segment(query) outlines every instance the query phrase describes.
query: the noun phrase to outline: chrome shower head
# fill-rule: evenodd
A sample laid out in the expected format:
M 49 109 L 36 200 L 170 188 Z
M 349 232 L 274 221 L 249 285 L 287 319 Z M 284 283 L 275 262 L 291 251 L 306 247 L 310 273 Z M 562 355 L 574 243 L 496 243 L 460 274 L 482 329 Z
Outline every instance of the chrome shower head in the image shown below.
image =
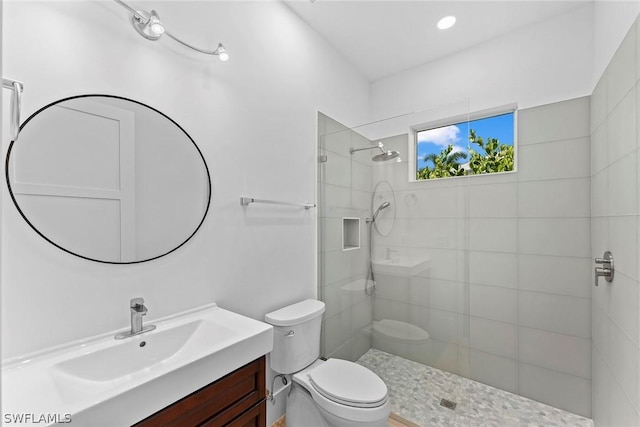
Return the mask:
M 374 222 L 380 212 L 390 206 L 392 204 L 389 202 L 383 202 L 377 209 L 373 215 L 372 218 L 372 222 Z
M 372 157 L 372 160 L 377 162 L 390 160 L 399 157 L 400 153 L 397 151 L 387 151 L 376 155 Z
M 393 159 L 399 157 L 400 153 L 397 151 L 384 151 L 384 147 L 382 142 L 380 142 L 375 146 L 363 148 L 356 148 L 350 147 L 350 154 L 354 154 L 356 152 L 366 150 L 375 149 L 379 149 L 382 153 L 372 156 L 372 160 L 377 162 L 381 161 L 385 161 Z

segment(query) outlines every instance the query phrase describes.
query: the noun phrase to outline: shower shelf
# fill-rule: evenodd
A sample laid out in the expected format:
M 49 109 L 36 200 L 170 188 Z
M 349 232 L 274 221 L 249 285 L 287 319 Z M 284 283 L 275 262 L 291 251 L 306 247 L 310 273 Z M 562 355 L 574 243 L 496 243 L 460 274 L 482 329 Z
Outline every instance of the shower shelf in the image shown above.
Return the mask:
M 360 218 L 354 217 L 342 217 L 342 251 L 356 250 L 360 248 Z
M 282 205 L 288 206 L 303 207 L 308 210 L 308 209 L 315 208 L 317 204 L 305 203 L 295 203 L 279 201 L 272 200 L 258 199 L 250 197 L 241 197 L 240 202 L 241 206 L 248 206 L 252 203 L 260 203 Z

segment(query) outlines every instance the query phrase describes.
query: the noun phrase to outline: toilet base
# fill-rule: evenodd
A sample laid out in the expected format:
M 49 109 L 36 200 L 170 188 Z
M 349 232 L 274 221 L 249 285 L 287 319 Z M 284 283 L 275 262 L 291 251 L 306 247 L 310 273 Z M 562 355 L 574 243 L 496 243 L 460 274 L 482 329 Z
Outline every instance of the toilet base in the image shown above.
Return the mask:
M 357 422 L 338 417 L 328 412 L 317 404 L 306 390 L 298 384 L 293 383 L 291 392 L 287 399 L 286 418 L 287 427 L 361 427 L 365 426 L 370 427 L 388 427 L 388 421 L 386 418 L 377 422 Z

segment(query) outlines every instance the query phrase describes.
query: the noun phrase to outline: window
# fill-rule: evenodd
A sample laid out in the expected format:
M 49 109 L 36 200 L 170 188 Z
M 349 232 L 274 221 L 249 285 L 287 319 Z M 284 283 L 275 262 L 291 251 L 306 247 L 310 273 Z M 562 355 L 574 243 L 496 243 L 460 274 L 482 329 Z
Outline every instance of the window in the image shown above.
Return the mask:
M 515 171 L 515 134 L 514 129 L 515 111 L 501 114 L 415 131 L 416 174 L 414 179 L 421 180 Z

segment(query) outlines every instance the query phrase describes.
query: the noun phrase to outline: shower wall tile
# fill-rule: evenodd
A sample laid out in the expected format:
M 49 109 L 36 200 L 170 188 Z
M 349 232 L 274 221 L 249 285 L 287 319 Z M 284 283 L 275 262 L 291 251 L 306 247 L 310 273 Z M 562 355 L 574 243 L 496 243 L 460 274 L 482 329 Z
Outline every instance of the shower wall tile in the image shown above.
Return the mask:
M 326 285 L 350 279 L 351 277 L 351 252 L 344 252 L 340 250 L 338 251 L 324 252 L 325 261 L 324 270 L 324 280 Z
M 518 256 L 514 253 L 488 252 L 481 251 L 469 251 L 469 267 L 470 271 L 469 280 L 471 284 L 483 284 L 513 288 L 518 288 Z
M 638 106 L 639 98 L 638 77 L 640 73 L 640 45 L 637 20 L 619 47 L 594 92 L 592 106 L 598 103 L 598 114 L 591 117 L 592 140 L 598 140 L 598 145 L 592 145 L 592 157 L 595 167 L 592 174 L 592 257 L 601 257 L 606 249 L 614 254 L 616 271 L 613 282 L 609 283 L 600 278 L 598 287 L 592 286 L 593 415 L 597 426 L 640 425 L 640 355 L 639 338 L 640 306 L 638 261 L 640 240 L 639 221 L 640 180 L 638 169 L 640 163 Z M 606 146 L 606 157 L 602 154 Z
M 428 329 L 425 329 L 430 332 L 430 337 L 444 343 L 456 343 L 458 335 L 457 320 L 459 315 L 455 313 L 433 309 L 428 310 Z
M 471 349 L 470 356 L 470 378 L 477 381 L 514 393 L 518 393 L 518 365 L 515 360 L 494 355 Z
M 507 183 L 505 184 L 498 184 L 478 185 L 474 186 L 469 189 L 469 202 L 470 216 L 474 218 L 486 218 L 513 217 L 517 216 L 517 187 L 516 183 Z
M 522 182 L 518 184 L 518 197 L 517 201 L 518 209 L 518 217 L 590 217 L 590 178 L 578 178 L 576 179 L 566 179 Z
M 590 310 L 590 298 L 582 298 L 527 291 L 521 290 L 519 294 L 519 304 L 518 309 L 520 325 L 526 326 L 588 339 L 591 337 Z
M 636 122 L 635 91 L 630 90 L 618 104 L 613 109 L 610 113 L 607 119 L 608 157 L 608 164 L 610 165 L 633 151 L 637 148 L 637 143 L 635 135 L 636 131 Z
M 609 178 L 609 173 L 608 169 L 604 169 L 595 173 L 591 178 L 591 217 L 594 218 L 604 217 L 608 216 L 609 208 L 609 186 L 608 182 Z
M 344 311 L 332 316 L 326 316 L 324 319 L 324 324 L 326 329 L 333 332 L 329 334 L 325 333 L 325 349 L 328 354 L 335 352 L 338 348 L 346 343 L 349 343 L 351 338 L 350 334 L 351 328 L 351 315 L 349 311 Z
M 613 326 L 609 317 L 602 308 L 597 305 L 595 301 L 592 304 L 592 342 L 593 346 L 601 355 L 604 361 L 609 365 L 611 361 L 611 328 Z M 594 376 L 598 375 L 594 370 Z
M 590 256 L 590 240 L 589 236 L 590 222 L 589 218 L 518 218 L 518 240 L 519 252 L 530 254 L 587 257 Z
M 342 218 L 321 218 L 317 219 L 320 221 L 323 232 L 320 237 L 322 240 L 322 250 L 326 252 L 331 251 L 341 250 L 342 246 Z
M 439 279 L 453 281 L 463 280 L 463 251 L 459 250 L 454 250 L 440 249 L 428 252 L 431 259 L 429 273 L 433 279 Z
M 516 324 L 518 320 L 518 303 L 517 305 L 518 294 L 517 290 L 507 288 L 472 284 L 470 287 L 470 314 L 473 316 L 510 323 Z
M 591 379 L 591 340 L 527 327 L 519 327 L 519 353 L 520 361 L 533 365 L 581 377 L 587 379 Z
M 371 190 L 371 166 L 360 163 L 359 162 L 351 161 L 350 164 L 350 179 L 352 188 L 363 191 L 370 192 Z
M 392 301 L 408 303 L 411 303 L 410 282 L 410 277 L 403 277 L 391 275 L 379 274 L 375 274 L 376 284 L 376 297 Z
M 518 348 L 518 331 L 516 325 L 470 316 L 470 347 L 488 353 L 517 360 Z
M 413 276 L 408 279 L 410 279 L 409 296 L 410 301 L 419 309 L 425 307 L 431 307 L 431 299 L 430 295 L 431 287 L 430 285 L 431 281 L 430 277 Z
M 638 281 L 629 277 L 624 274 L 620 274 L 615 277 L 615 286 L 608 286 L 609 296 L 609 308 L 608 312 L 613 322 L 615 322 L 616 326 L 636 344 L 640 344 L 639 325 L 640 318 L 639 314 L 640 310 L 640 293 L 638 285 Z
M 520 182 L 524 181 L 569 178 L 580 178 L 590 176 L 590 137 L 582 137 L 560 141 L 521 146 L 519 149 L 518 178 Z
M 637 19 L 630 31 L 635 31 L 636 33 L 636 81 L 640 83 L 640 25 L 638 20 Z
M 591 137 L 591 171 L 592 175 L 604 169 L 608 166 L 608 125 L 606 121 L 600 124 L 595 130 Z M 606 105 L 602 107 L 606 115 Z
M 638 405 L 640 402 L 639 388 L 640 384 L 638 380 L 640 377 L 638 360 L 640 360 L 640 351 L 635 343 L 618 327 L 612 327 L 610 331 L 611 335 L 610 340 L 610 364 L 613 377 L 617 379 L 617 382 L 633 405 Z
M 615 255 L 615 270 L 622 273 L 637 280 L 638 276 L 638 236 L 637 232 L 638 222 L 636 216 L 621 216 L 619 217 L 609 217 L 609 250 Z M 599 257 L 603 256 L 600 253 Z
M 325 169 L 325 183 L 331 184 L 342 187 L 349 188 L 351 187 L 351 160 L 347 157 L 331 152 L 326 152 L 327 160 L 323 165 Z
M 431 248 L 455 249 L 461 246 L 458 241 L 460 229 L 458 220 L 454 218 L 438 218 L 434 219 L 412 219 L 407 223 L 411 231 L 407 237 L 407 242 L 408 246 Z
M 337 130 L 331 132 L 327 132 L 324 137 L 324 146 L 325 152 L 332 152 L 340 155 L 346 157 L 350 156 L 349 150 L 351 146 L 351 132 L 346 128 L 342 130 L 335 129 Z
M 517 247 L 517 227 L 518 221 L 514 218 L 488 218 L 484 219 L 478 218 L 471 218 L 469 221 L 470 234 L 469 241 L 469 250 L 485 251 L 508 252 L 515 252 Z
M 460 305 L 464 291 L 463 287 L 463 283 L 449 280 L 432 279 L 430 285 L 429 306 L 434 309 L 456 313 L 461 313 L 461 305 Z
M 387 300 L 380 298 L 376 298 L 374 304 L 374 320 L 380 320 L 384 319 L 395 320 L 406 322 L 410 322 L 411 308 L 410 304 Z
M 540 255 L 519 254 L 518 259 L 518 285 L 521 290 L 544 292 L 549 294 L 566 295 L 587 298 L 591 297 L 591 258 L 564 257 Z
M 457 218 L 461 216 L 460 207 L 460 200 L 459 189 L 455 187 L 447 188 L 433 188 L 409 190 L 398 193 L 398 216 L 412 218 Z M 407 203 L 408 200 L 413 200 L 413 204 Z
M 523 114 L 518 117 L 518 144 L 522 146 L 543 142 L 563 140 L 579 137 L 589 136 L 589 118 L 590 100 L 588 96 L 571 100 L 527 109 L 527 115 Z
M 637 409 L 617 382 L 616 380 L 611 383 L 611 388 L 609 401 L 611 418 L 612 425 L 617 426 L 636 426 L 640 425 L 640 415 Z
M 519 363 L 519 386 L 520 394 L 526 397 L 554 406 L 559 407 L 574 413 L 589 417 L 591 412 L 591 381 L 587 379 L 582 378 L 524 363 Z

